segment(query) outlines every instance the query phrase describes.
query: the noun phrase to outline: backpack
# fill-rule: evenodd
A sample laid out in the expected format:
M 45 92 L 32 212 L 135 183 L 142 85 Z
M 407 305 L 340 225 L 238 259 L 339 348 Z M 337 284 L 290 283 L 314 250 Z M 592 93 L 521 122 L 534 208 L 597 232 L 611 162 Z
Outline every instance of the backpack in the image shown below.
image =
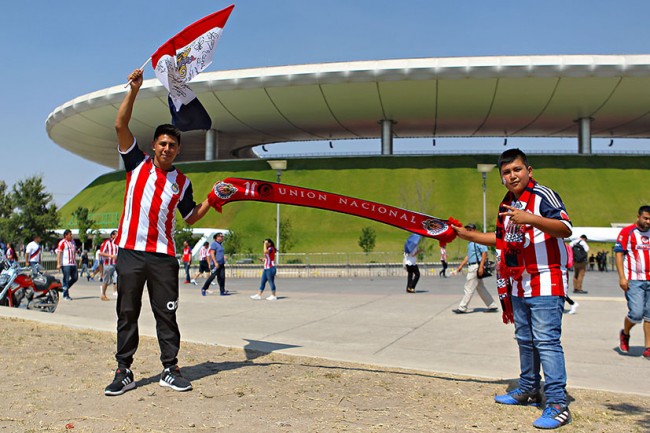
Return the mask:
M 582 263 L 587 261 L 588 257 L 587 253 L 583 247 L 580 243 L 576 243 L 572 248 L 574 262 L 578 263 Z

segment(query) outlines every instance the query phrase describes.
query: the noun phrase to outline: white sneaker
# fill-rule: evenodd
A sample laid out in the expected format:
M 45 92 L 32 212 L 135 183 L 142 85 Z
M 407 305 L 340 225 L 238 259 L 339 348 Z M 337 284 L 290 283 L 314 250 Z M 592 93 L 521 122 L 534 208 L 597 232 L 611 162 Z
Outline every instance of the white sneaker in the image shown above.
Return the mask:
M 260 300 L 262 299 L 260 295 L 258 294 L 256 294 L 249 297 L 253 300 Z
M 118 297 L 118 293 L 117 291 L 113 291 L 113 294 L 112 294 L 114 298 L 117 298 Z
M 211 283 L 212 287 L 213 286 L 217 284 L 214 282 Z
M 277 297 L 274 295 L 270 295 L 270 296 L 265 299 L 271 301 L 277 300 Z
M 574 302 L 573 306 L 572 304 L 568 313 L 569 314 L 575 314 L 577 309 L 579 305 L 577 302 Z
M 195 279 L 192 279 L 191 282 L 191 284 L 196 285 L 197 285 L 197 283 Z

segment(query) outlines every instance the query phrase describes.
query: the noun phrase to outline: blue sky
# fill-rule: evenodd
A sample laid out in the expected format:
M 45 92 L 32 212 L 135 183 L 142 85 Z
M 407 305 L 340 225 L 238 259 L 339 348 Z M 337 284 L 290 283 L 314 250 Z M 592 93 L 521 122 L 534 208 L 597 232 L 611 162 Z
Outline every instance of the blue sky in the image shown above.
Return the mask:
M 241 0 L 236 3 L 210 70 L 343 61 L 422 57 L 565 54 L 648 54 L 650 5 L 649 1 L 553 0 L 538 2 L 516 0 L 415 1 L 353 0 Z M 10 185 L 29 176 L 40 174 L 60 207 L 95 178 L 110 170 L 67 152 L 49 140 L 44 125 L 47 116 L 58 106 L 78 96 L 124 82 L 129 72 L 140 65 L 167 39 L 193 21 L 229 5 L 232 1 L 196 0 L 189 2 L 159 0 L 155 2 L 114 0 L 107 2 L 33 0 L 25 2 L 8 2 L 3 8 L 3 25 L 0 29 L 0 38 L 5 48 L 5 66 L 0 69 L 2 86 L 0 126 L 5 135 L 0 179 Z M 289 145 L 267 146 L 271 153 L 286 153 L 292 149 Z M 418 147 L 418 143 L 395 143 L 395 151 Z M 326 151 L 327 144 L 314 144 L 314 151 Z M 149 66 L 144 77 L 155 78 Z M 378 143 L 367 145 L 367 149 L 378 149 Z

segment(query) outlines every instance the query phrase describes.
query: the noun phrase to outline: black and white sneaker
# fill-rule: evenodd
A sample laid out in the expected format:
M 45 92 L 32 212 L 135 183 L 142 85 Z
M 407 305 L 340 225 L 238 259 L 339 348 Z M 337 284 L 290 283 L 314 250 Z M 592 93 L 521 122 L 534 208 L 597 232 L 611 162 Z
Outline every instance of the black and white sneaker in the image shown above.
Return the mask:
M 172 366 L 174 367 L 165 368 L 162 373 L 160 378 L 159 385 L 165 387 L 169 387 L 176 391 L 188 391 L 192 389 L 192 385 L 190 381 L 183 377 L 178 366 Z
M 104 392 L 106 396 L 115 396 L 120 395 L 136 387 L 133 374 L 131 370 L 127 369 L 118 368 L 115 373 L 114 379 L 112 383 L 106 387 Z

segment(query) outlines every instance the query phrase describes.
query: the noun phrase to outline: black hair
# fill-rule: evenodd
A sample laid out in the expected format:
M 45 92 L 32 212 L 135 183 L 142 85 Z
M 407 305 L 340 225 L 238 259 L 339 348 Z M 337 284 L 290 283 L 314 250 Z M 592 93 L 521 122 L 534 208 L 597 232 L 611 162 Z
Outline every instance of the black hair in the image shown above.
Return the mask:
M 638 213 L 639 217 L 642 213 L 650 213 L 650 205 L 644 205 L 639 208 Z
M 169 124 L 162 124 L 157 127 L 154 133 L 153 142 L 157 140 L 159 136 L 164 135 L 168 135 L 174 137 L 177 141 L 178 145 L 182 144 L 181 143 L 181 132 L 178 128 L 173 125 Z
M 275 247 L 273 240 L 269 238 L 266 238 L 265 241 L 269 243 L 274 249 Z
M 63 233 L 63 236 L 65 236 L 71 233 L 71 230 L 70 229 L 66 229 Z
M 517 159 L 521 159 L 525 166 L 529 168 L 529 163 L 526 154 L 518 148 L 513 148 L 505 151 L 500 155 L 498 161 L 497 165 L 500 169 L 503 165 L 511 163 Z

